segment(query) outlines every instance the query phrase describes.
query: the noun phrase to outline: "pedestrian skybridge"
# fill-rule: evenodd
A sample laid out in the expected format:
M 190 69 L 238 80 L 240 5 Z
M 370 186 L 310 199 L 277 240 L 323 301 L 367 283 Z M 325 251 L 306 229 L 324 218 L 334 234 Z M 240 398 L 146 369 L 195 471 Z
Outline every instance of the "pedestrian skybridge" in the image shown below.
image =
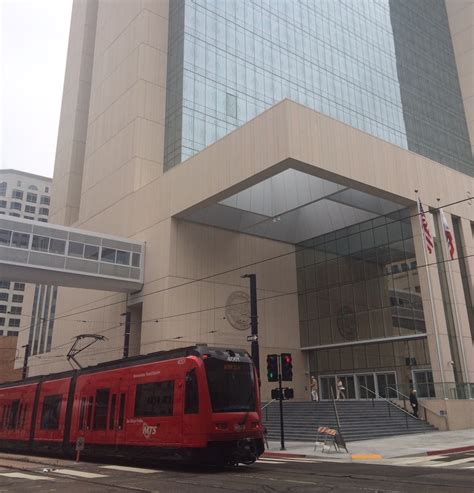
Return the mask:
M 140 290 L 143 284 L 144 243 L 123 238 L 51 224 L 40 223 L 28 220 L 0 216 L 0 276 L 1 280 L 26 282 L 121 292 L 132 292 Z

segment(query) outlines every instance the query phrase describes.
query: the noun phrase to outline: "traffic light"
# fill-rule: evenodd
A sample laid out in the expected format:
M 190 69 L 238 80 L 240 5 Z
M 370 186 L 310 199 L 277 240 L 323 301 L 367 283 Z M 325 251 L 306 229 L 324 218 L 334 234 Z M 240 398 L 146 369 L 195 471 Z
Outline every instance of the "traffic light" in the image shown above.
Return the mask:
M 292 388 L 284 388 L 283 391 L 283 395 L 285 400 L 292 399 L 294 398 L 294 389 Z
M 293 372 L 292 357 L 290 353 L 282 353 L 281 356 L 281 365 L 282 381 L 292 381 L 293 377 Z
M 269 354 L 271 355 L 267 355 L 267 378 L 269 382 L 273 382 L 278 381 L 278 355 L 274 354 Z

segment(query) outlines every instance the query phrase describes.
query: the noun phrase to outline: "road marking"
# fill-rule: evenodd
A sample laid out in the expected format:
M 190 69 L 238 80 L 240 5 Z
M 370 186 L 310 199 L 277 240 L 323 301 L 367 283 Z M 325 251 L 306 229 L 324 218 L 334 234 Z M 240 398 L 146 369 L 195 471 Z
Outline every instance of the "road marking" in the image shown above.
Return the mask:
M 0 473 L 0 476 L 8 477 L 12 478 L 25 479 L 36 481 L 37 480 L 47 480 L 54 481 L 54 479 L 49 477 L 41 476 L 16 472 L 11 472 L 13 473 Z
M 282 464 L 282 462 L 281 460 L 265 459 L 258 459 L 257 463 L 258 462 L 260 463 L 271 464 Z
M 471 458 L 456 459 L 458 460 L 448 461 L 444 461 L 442 462 L 429 464 L 430 467 L 444 467 L 456 465 L 461 464 L 468 462 L 474 462 L 474 457 L 469 457 Z
M 421 462 L 429 462 L 435 459 L 447 457 L 444 455 L 435 455 L 433 456 L 427 456 L 406 458 L 398 459 L 394 459 L 393 461 L 389 459 L 392 464 L 401 465 L 406 465 L 413 464 Z
M 108 465 L 104 466 L 99 466 L 104 469 L 109 469 L 121 471 L 140 473 L 147 474 L 163 472 L 159 470 L 158 470 L 139 468 L 125 466 L 113 465 Z
M 90 479 L 97 478 L 106 477 L 108 476 L 103 474 L 91 473 L 77 470 L 63 469 L 55 469 L 53 472 L 55 473 L 84 478 Z

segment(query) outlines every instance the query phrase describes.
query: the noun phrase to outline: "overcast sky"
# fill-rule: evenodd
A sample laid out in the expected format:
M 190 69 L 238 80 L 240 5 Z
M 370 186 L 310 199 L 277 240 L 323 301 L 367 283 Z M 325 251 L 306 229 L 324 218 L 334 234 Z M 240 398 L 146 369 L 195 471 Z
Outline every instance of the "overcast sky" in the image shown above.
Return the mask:
M 0 128 L 0 168 L 11 168 L 52 177 L 53 172 L 68 41 L 72 0 L 0 0 L 0 26 L 1 30 L 0 47 L 1 74 L 0 83 L 0 105 L 1 111 Z

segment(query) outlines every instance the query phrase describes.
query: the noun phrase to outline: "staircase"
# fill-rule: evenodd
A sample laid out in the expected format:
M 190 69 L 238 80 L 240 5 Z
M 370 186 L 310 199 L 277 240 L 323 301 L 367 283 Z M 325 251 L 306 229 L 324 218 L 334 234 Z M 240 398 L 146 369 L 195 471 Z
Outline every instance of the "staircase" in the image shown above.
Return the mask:
M 388 409 L 389 404 L 382 400 L 342 400 L 336 402 L 343 437 L 347 442 L 399 435 L 436 431 L 435 427 L 423 421 L 414 419 L 395 406 L 390 406 L 390 417 Z M 284 425 L 285 440 L 294 441 L 315 442 L 318 426 L 337 428 L 337 422 L 332 401 L 317 402 L 307 401 L 302 402 L 294 401 L 283 401 Z M 280 440 L 279 402 L 275 401 L 268 405 L 262 412 L 263 421 L 267 428 L 269 440 Z

